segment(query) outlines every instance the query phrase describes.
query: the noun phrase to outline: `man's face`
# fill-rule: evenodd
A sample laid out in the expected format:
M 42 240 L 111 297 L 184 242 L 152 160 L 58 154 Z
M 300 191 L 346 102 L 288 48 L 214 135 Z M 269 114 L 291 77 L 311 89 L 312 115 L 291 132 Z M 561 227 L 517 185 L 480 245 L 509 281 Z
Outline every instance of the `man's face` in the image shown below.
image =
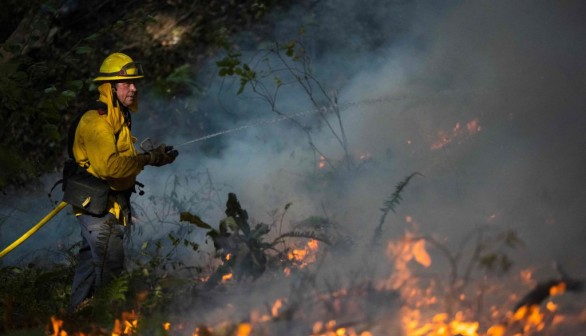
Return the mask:
M 137 98 L 137 88 L 134 82 L 120 82 L 116 83 L 116 94 L 118 99 L 125 107 L 129 107 Z

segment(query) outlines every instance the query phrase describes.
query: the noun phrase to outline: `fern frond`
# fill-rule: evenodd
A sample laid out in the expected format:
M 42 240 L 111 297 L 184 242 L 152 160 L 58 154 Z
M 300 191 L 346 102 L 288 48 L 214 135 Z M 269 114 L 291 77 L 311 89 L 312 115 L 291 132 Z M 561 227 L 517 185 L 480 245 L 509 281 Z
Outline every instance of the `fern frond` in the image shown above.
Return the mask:
M 402 199 L 401 194 L 412 178 L 418 175 L 423 177 L 423 175 L 417 172 L 414 172 L 396 185 L 395 190 L 390 197 L 390 198 L 384 201 L 383 206 L 380 210 L 385 214 L 391 211 L 395 212 L 395 209 L 399 204 Z
M 126 295 L 129 290 L 129 285 L 130 279 L 129 274 L 123 272 L 123 274 L 112 279 L 106 284 L 98 288 L 93 298 L 90 302 L 94 316 L 99 320 L 111 320 L 117 312 L 118 313 L 122 306 L 126 301 Z
M 385 221 L 387 215 L 391 210 L 394 214 L 396 208 L 399 204 L 402 199 L 402 193 L 406 186 L 408 185 L 412 178 L 418 175 L 423 176 L 420 172 L 414 172 L 408 176 L 402 181 L 397 184 L 394 191 L 391 195 L 390 198 L 384 201 L 383 206 L 380 210 L 383 212 L 380 219 L 379 224 L 375 230 L 373 238 L 373 242 L 376 242 L 380 236 L 382 232 L 382 227 Z
M 185 221 L 195 225 L 198 227 L 205 229 L 213 229 L 212 226 L 203 221 L 200 217 L 196 215 L 189 212 L 181 212 L 180 215 L 180 221 Z
M 125 273 L 120 276 L 115 278 L 106 285 L 100 293 L 103 294 L 103 298 L 108 302 L 115 302 L 113 301 L 126 302 L 126 294 L 129 289 L 129 276 Z
M 312 239 L 323 242 L 329 245 L 332 245 L 331 241 L 326 237 L 319 235 L 312 231 L 292 231 L 283 234 L 278 237 L 274 240 L 272 245 L 276 245 L 277 243 L 281 242 L 283 238 L 287 237 Z

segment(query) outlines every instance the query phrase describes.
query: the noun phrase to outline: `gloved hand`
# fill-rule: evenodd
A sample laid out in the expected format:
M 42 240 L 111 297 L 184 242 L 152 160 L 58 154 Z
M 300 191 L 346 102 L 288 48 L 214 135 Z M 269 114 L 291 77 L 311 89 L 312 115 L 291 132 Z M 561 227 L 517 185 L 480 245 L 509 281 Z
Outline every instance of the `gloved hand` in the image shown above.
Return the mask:
M 150 165 L 158 167 L 168 164 L 172 163 L 178 155 L 178 151 L 171 146 L 167 146 L 164 144 L 162 144 L 157 147 L 141 155 L 145 155 L 145 165 Z

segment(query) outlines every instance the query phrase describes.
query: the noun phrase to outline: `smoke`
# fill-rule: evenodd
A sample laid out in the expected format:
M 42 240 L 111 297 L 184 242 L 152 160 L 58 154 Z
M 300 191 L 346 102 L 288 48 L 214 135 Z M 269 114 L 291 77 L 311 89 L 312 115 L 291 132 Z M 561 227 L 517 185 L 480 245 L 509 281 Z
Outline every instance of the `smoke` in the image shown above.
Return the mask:
M 291 225 L 315 215 L 327 217 L 355 242 L 352 251 L 321 267 L 320 274 L 331 280 L 350 281 L 349 274 L 371 274 L 388 272 L 384 263 L 373 261 L 371 240 L 380 219 L 383 202 L 391 196 L 397 183 L 414 172 L 420 172 L 404 190 L 402 202 L 383 224 L 383 239 L 398 238 L 408 229 L 437 237 L 452 250 L 477 229 L 497 231 L 514 230 L 526 244 L 511 254 L 517 268 L 536 267 L 538 279 L 558 276 L 551 263 L 558 261 L 571 276 L 584 277 L 584 213 L 581 209 L 586 197 L 582 187 L 586 176 L 583 162 L 585 138 L 584 102 L 579 93 L 584 84 L 585 27 L 580 15 L 586 7 L 576 1 L 559 5 L 543 2 L 470 2 L 435 5 L 414 2 L 378 3 L 365 9 L 355 2 L 325 1 L 314 6 L 315 22 L 306 26 L 304 41 L 312 56 L 313 73 L 331 95 L 336 90 L 349 149 L 358 167 L 349 171 L 344 169 L 342 148 L 330 129 L 313 114 L 298 117 L 297 121 L 311 130 L 311 141 L 337 168 L 333 170 L 326 164 L 322 170 L 304 132 L 295 123 L 288 121 L 248 128 L 210 140 L 223 144 L 221 154 L 206 157 L 194 150 L 193 158 L 183 156 L 173 168 L 177 173 L 188 167 L 206 167 L 215 181 L 225 182 L 225 190 L 235 192 L 255 221 L 271 222 L 270 212 L 291 203 L 286 222 Z M 210 90 L 224 107 L 213 111 L 219 129 L 230 129 L 275 117 L 266 103 L 248 89 L 240 96 L 235 95 L 239 84 L 224 80 Z M 282 87 L 277 99 L 278 111 L 291 114 L 313 109 L 306 94 L 293 86 Z M 284 41 L 298 37 L 297 10 L 275 19 L 275 40 Z M 271 302 L 264 282 L 260 293 L 246 297 L 246 308 L 253 302 Z M 441 252 L 430 248 L 434 264 L 443 265 Z M 272 290 L 287 288 L 287 284 L 274 281 Z M 205 217 L 214 225 L 221 215 Z M 329 123 L 337 125 L 335 114 L 330 114 Z M 177 139 L 178 143 L 192 139 Z
M 423 174 L 411 180 L 395 213 L 390 213 L 382 229 L 386 238 L 401 234 L 415 222 L 421 232 L 435 234 L 456 246 L 468 232 L 486 226 L 499 230 L 514 229 L 527 244 L 517 257 L 520 264 L 538 265 L 551 275 L 550 262 L 560 261 L 573 276 L 585 277 L 586 250 L 584 246 L 586 211 L 584 150 L 586 144 L 584 88 L 586 84 L 586 24 L 584 20 L 586 5 L 579 1 L 478 1 L 430 3 L 411 1 L 378 1 L 366 6 L 360 1 L 320 1 L 312 5 L 313 21 L 298 20 L 309 9 L 297 7 L 286 13 L 274 13 L 274 38 L 281 41 L 296 38 L 301 24 L 305 29 L 304 42 L 311 55 L 314 74 L 330 93 L 336 90 L 341 109 L 341 115 L 350 150 L 359 168 L 349 171 L 342 168 L 343 151 L 334 134 L 312 113 L 296 119 L 310 128 L 313 144 L 339 168 L 332 174 L 330 168 L 317 169 L 321 158 L 315 156 L 304 130 L 291 121 L 255 126 L 208 140 L 222 149 L 210 156 L 201 151 L 202 142 L 184 146 L 175 164 L 158 169 L 147 168 L 139 179 L 147 185 L 147 194 L 161 196 L 168 177 L 203 170 L 216 187 L 213 211 L 198 207 L 204 203 L 193 203 L 187 210 L 199 213 L 214 226 L 223 216 L 222 206 L 228 191 L 235 192 L 255 222 L 271 222 L 270 212 L 292 203 L 286 222 L 293 224 L 314 215 L 329 217 L 357 242 L 357 250 L 366 249 L 380 218 L 382 204 L 393 192 L 396 184 L 415 171 Z M 223 81 L 213 84 L 203 105 L 222 104 L 208 113 L 218 129 L 229 129 L 275 116 L 264 102 L 248 90 L 237 97 L 238 83 Z M 279 110 L 286 114 L 313 110 L 305 92 L 284 86 L 277 97 Z M 9 226 L 35 222 L 31 217 L 14 216 L 2 224 L 3 244 L 15 237 L 6 233 Z M 363 253 L 355 253 L 343 267 L 358 268 L 365 264 Z M 166 143 L 182 143 L 193 138 L 167 136 Z M 46 230 L 36 236 L 37 242 L 54 236 Z M 210 60 L 210 68 L 202 70 L 202 74 L 215 73 L 214 60 Z M 179 199 L 201 189 L 180 190 Z M 135 123 L 149 127 L 149 121 L 137 117 Z M 330 114 L 329 123 L 338 125 L 334 114 Z M 147 207 L 146 198 L 135 201 Z
M 370 158 L 352 173 L 338 173 L 328 180 L 313 180 L 317 164 L 303 132 L 291 122 L 255 127 L 223 136 L 224 152 L 213 158 L 181 159 L 182 164 L 204 166 L 211 170 L 214 180 L 223 182 L 238 195 L 249 212 L 262 221 L 270 211 L 292 201 L 290 221 L 326 213 L 355 235 L 369 239 L 379 219 L 382 202 L 393 192 L 395 184 L 413 172 L 421 172 L 425 177 L 414 179 L 404 193 L 404 200 L 384 228 L 395 234 L 407 228 L 403 217 L 412 216 L 423 231 L 444 235 L 456 244 L 463 234 L 487 225 L 500 229 L 515 229 L 527 244 L 524 253 L 547 264 L 554 260 L 571 265 L 572 271 L 579 272 L 585 261 L 579 245 L 586 233 L 582 225 L 585 216 L 580 206 L 586 198 L 583 190 L 584 104 L 579 94 L 584 81 L 584 6 L 578 2 L 555 4 L 544 2 L 471 2 L 434 5 L 415 2 L 377 3 L 367 8 L 355 2 L 325 1 L 313 6 L 314 22 L 305 23 L 305 42 L 312 55 L 314 74 L 328 90 L 337 90 L 340 103 L 356 103 L 341 112 L 350 150 L 356 159 L 365 155 Z M 224 81 L 220 93 L 222 104 L 244 124 L 272 116 L 264 102 L 248 90 L 241 96 L 233 95 L 238 86 L 227 87 Z M 342 158 L 341 147 L 329 129 L 310 116 L 299 117 L 299 122 L 312 128 L 313 142 L 332 162 Z M 284 87 L 277 98 L 280 111 L 291 113 L 312 109 L 305 95 L 296 89 Z M 275 19 L 275 40 L 295 39 L 300 26 L 297 10 Z M 233 122 L 225 122 L 224 129 L 238 126 Z M 222 120 L 222 111 L 218 110 L 217 120 Z M 337 121 L 332 114 L 330 121 L 334 126 Z

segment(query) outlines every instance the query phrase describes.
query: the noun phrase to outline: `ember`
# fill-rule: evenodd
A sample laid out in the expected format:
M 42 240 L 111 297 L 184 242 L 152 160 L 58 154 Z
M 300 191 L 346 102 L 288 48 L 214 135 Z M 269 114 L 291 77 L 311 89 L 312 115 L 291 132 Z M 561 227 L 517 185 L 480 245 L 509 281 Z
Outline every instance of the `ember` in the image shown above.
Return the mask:
M 222 276 L 222 281 L 224 282 L 232 279 L 233 277 L 233 273 L 229 273 Z
M 469 136 L 473 135 L 481 131 L 481 127 L 477 118 L 466 123 L 466 129 L 464 130 L 458 121 L 449 133 L 441 129 L 438 133 L 437 140 L 431 145 L 430 149 L 435 150 L 440 149 L 455 140 L 455 139 L 467 134 Z
M 352 328 L 338 327 L 335 325 L 337 324 L 335 320 L 331 320 L 326 323 L 320 321 L 316 322 L 313 326 L 313 332 L 310 336 L 372 336 L 371 332 L 365 331 L 359 333 Z
M 562 270 L 563 279 L 535 283 L 532 270 L 522 269 L 514 280 L 520 285 L 534 288 L 522 297 L 513 291 L 497 293 L 501 288 L 498 282 L 490 284 L 487 271 L 477 278 L 473 271 L 484 267 L 488 270 L 506 266 L 507 259 L 491 250 L 489 245 L 501 242 L 513 247 L 518 241 L 512 232 L 498 233 L 493 240 L 477 241 L 479 245 L 473 253 L 467 273 L 459 274 L 459 256 L 443 245 L 446 241 L 418 233 L 420 226 L 411 215 L 405 215 L 404 222 L 411 227 L 403 236 L 389 241 L 376 250 L 390 258 L 388 274 L 364 282 L 344 283 L 328 286 L 326 290 L 317 287 L 315 279 L 320 270 L 310 266 L 323 257 L 333 255 L 326 252 L 332 243 L 324 239 L 325 248 L 321 246 L 321 238 L 299 232 L 289 233 L 294 240 L 276 240 L 284 249 L 272 252 L 272 270 L 268 268 L 269 263 L 263 264 L 263 271 L 271 272 L 271 281 L 283 275 L 280 270 L 284 268 L 285 275 L 295 274 L 292 292 L 264 303 L 264 309 L 257 306 L 244 307 L 249 311 L 237 311 L 239 304 L 235 301 L 223 301 L 220 316 L 238 313 L 236 322 L 222 319 L 209 326 L 200 325 L 192 332 L 191 336 L 240 336 L 285 334 L 289 335 L 298 334 L 317 336 L 361 336 L 384 335 L 423 336 L 491 336 L 530 335 L 554 330 L 571 320 L 560 312 L 561 304 L 552 300 L 554 296 L 582 289 L 583 282 L 569 278 Z M 263 255 L 246 252 L 250 245 L 240 244 L 239 248 L 215 254 L 217 283 L 213 287 L 203 286 L 204 290 L 212 291 L 217 286 L 221 288 L 217 293 L 229 291 L 236 295 L 255 278 L 241 277 L 230 270 L 239 270 L 237 262 Z M 115 320 L 111 335 L 132 335 L 140 332 L 138 314 L 131 310 Z M 159 327 L 161 331 L 183 334 L 185 322 L 178 322 L 172 331 L 171 322 L 160 322 Z M 438 251 L 446 257 L 449 273 L 447 277 L 441 276 L 442 260 L 434 260 L 431 253 Z M 53 335 L 66 335 L 62 321 L 52 318 Z M 139 291 L 137 295 L 142 303 L 149 299 L 149 292 Z M 258 224 L 252 232 L 268 233 L 264 226 Z M 249 229 L 245 216 L 240 224 Z M 228 285 L 224 283 L 232 279 L 237 280 Z M 283 331 L 282 321 L 288 327 Z M 200 322 L 209 321 L 204 316 Z M 507 312 L 507 306 L 515 307 Z
M 293 262 L 294 266 L 298 268 L 303 268 L 316 261 L 317 256 L 316 253 L 319 247 L 318 240 L 310 239 L 304 247 L 297 249 L 291 250 L 288 254 L 288 259 Z
M 320 156 L 319 162 L 318 163 L 318 167 L 319 169 L 323 169 L 324 168 L 326 164 L 326 160 L 324 156 Z

